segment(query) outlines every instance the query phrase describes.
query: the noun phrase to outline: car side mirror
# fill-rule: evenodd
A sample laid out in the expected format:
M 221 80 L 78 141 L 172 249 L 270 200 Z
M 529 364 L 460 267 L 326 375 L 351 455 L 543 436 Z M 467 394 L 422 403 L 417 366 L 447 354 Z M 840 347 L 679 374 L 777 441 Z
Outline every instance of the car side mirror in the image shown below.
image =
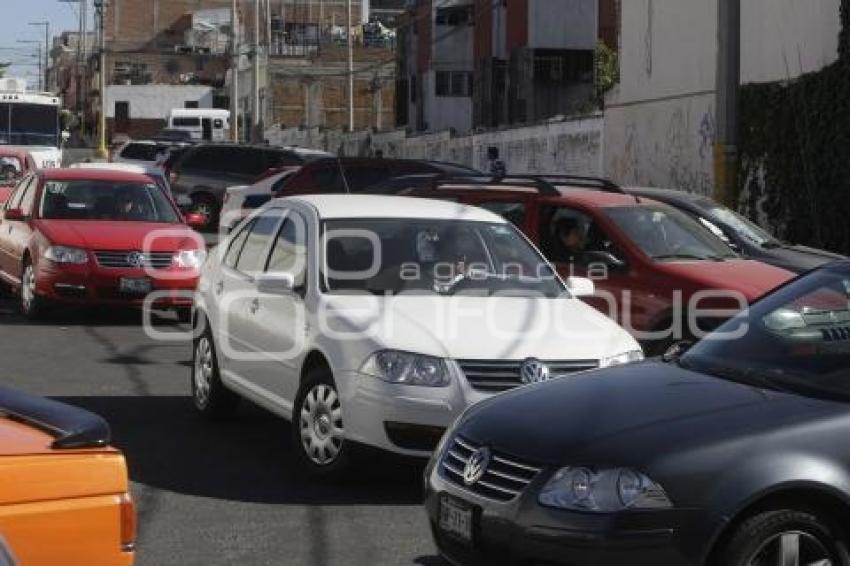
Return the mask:
M 22 209 L 16 208 L 11 209 L 7 209 L 4 214 L 4 219 L 10 221 L 21 221 L 25 220 L 25 215 Z
M 669 363 L 678 359 L 688 351 L 693 346 L 694 342 L 682 340 L 674 343 L 666 350 L 662 356 L 662 361 Z
M 627 265 L 625 261 L 619 258 L 610 252 L 606 251 L 588 251 L 584 253 L 582 258 L 586 264 L 599 263 L 603 264 L 609 268 L 615 270 L 623 270 L 627 269 Z
M 205 226 L 207 221 L 205 215 L 198 213 L 189 213 L 185 215 L 185 219 L 188 226 L 195 228 L 201 228 Z
M 274 295 L 288 295 L 295 291 L 295 279 L 293 275 L 289 273 L 265 273 L 256 276 L 254 280 L 258 291 L 263 294 Z
M 587 278 L 577 277 L 568 277 L 566 283 L 573 296 L 578 298 L 592 296 L 595 292 L 595 285 L 593 281 Z

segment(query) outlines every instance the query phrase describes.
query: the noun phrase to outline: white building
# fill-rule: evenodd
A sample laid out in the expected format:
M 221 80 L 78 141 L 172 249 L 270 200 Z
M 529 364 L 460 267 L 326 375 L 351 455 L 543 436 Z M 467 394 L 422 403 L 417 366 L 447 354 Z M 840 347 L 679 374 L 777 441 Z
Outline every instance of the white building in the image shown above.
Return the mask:
M 126 134 L 133 138 L 149 137 L 164 127 L 166 118 L 170 110 L 177 108 L 213 108 L 213 88 L 208 86 L 151 84 L 149 85 L 111 85 L 106 88 L 105 106 L 106 116 L 110 138 L 116 134 Z
M 682 188 L 709 193 L 713 186 L 713 146 L 715 139 L 715 82 L 717 59 L 717 0 L 625 0 L 621 2 L 620 43 L 620 84 L 608 95 L 605 117 L 605 170 L 608 175 L 622 183 Z M 741 2 L 742 83 L 767 82 L 787 79 L 820 69 L 836 60 L 839 29 L 839 0 L 746 0 Z

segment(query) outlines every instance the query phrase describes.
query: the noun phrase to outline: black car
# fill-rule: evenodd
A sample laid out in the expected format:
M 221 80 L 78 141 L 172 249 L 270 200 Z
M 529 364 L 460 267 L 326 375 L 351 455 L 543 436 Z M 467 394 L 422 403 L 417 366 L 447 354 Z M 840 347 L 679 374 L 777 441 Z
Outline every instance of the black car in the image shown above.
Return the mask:
M 673 349 L 661 360 L 590 372 L 516 390 L 472 406 L 443 438 L 426 471 L 426 506 L 439 551 L 456 564 L 636 565 L 711 564 L 745 566 L 768 564 L 850 565 L 850 321 L 850 262 L 838 262 L 815 270 L 775 290 L 692 347 Z
M 684 211 L 701 221 L 704 225 L 746 257 L 764 262 L 797 273 L 802 273 L 826 263 L 847 258 L 841 255 L 822 250 L 800 245 L 795 245 L 779 240 L 745 217 L 707 197 L 671 189 L 647 188 L 626 188 L 626 192 L 666 203 Z

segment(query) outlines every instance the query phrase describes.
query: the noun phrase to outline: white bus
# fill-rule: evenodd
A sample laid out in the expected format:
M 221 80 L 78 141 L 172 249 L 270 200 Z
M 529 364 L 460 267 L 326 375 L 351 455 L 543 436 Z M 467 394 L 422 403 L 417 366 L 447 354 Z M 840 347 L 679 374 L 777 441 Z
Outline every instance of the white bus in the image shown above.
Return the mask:
M 29 151 L 38 168 L 49 168 L 62 167 L 62 144 L 69 135 L 61 130 L 60 117 L 61 98 L 49 93 L 36 93 L 27 91 L 27 85 L 25 79 L 3 78 L 0 82 L 0 145 L 10 146 Z
M 170 111 L 166 119 L 168 129 L 180 130 L 190 132 L 193 140 L 214 141 L 228 141 L 230 134 L 230 111 L 221 109 L 192 109 L 178 108 Z

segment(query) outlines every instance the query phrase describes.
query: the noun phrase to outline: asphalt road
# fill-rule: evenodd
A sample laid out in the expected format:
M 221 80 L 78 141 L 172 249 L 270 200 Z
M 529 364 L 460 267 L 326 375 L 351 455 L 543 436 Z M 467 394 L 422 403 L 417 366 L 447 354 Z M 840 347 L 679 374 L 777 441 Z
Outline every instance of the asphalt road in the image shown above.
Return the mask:
M 0 291 L 0 382 L 36 394 L 45 395 L 92 410 L 106 418 L 113 428 L 113 441 L 127 456 L 139 518 L 138 565 L 178 565 L 270 564 L 291 566 L 358 565 L 398 565 L 439 566 L 420 502 L 422 463 L 389 457 L 375 457 L 370 468 L 344 485 L 328 485 L 304 476 L 296 466 L 288 444 L 289 424 L 245 403 L 232 421 L 210 424 L 195 415 L 188 396 L 191 349 L 187 343 L 161 343 L 145 336 L 138 313 L 99 309 L 64 313 L 35 326 L 17 315 L 6 290 Z M 163 315 L 156 326 L 163 331 L 181 329 L 169 315 Z

